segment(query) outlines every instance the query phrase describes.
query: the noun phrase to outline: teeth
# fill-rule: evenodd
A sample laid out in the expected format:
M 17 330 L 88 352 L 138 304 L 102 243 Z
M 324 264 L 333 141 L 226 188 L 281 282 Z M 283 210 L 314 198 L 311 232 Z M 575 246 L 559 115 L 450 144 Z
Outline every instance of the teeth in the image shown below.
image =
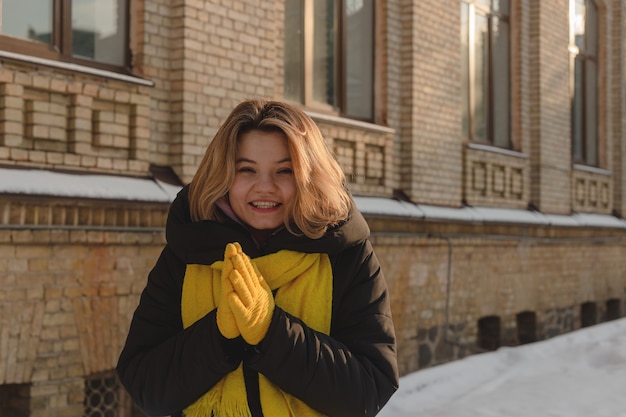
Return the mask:
M 257 208 L 264 209 L 274 208 L 275 207 L 279 205 L 277 203 L 269 202 L 253 202 L 252 205 Z

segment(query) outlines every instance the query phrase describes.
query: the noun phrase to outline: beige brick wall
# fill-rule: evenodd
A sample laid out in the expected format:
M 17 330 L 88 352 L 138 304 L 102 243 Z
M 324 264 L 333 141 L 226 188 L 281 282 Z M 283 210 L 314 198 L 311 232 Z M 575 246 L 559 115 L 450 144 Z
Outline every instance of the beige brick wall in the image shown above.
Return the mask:
M 626 83 L 622 80 L 626 79 L 626 66 L 623 58 L 626 54 L 626 44 L 623 40 L 626 35 L 626 2 L 618 0 L 611 2 L 608 9 L 613 18 L 613 24 L 610 32 L 613 43 L 611 64 L 613 69 L 613 75 L 611 84 L 612 98 L 611 105 L 613 109 L 611 115 L 613 123 L 614 150 L 613 159 L 613 170 L 615 174 L 615 179 L 613 184 L 614 196 L 614 205 L 617 212 L 624 216 L 626 212 L 626 145 L 623 140 L 626 136 L 626 94 Z
M 530 7 L 531 77 L 530 87 L 531 91 L 531 158 L 532 176 L 531 195 L 532 203 L 542 211 L 556 213 L 570 213 L 569 199 L 570 181 L 569 175 L 571 164 L 569 152 L 563 152 L 570 149 L 569 64 L 569 46 L 568 1 L 564 0 L 543 1 L 533 0 Z
M 137 21 L 136 42 L 133 46 L 133 69 L 140 76 L 154 83 L 154 87 L 150 91 L 150 153 L 154 164 L 161 165 L 174 165 L 180 158 L 176 151 L 176 133 L 172 125 L 172 117 L 178 111 L 173 100 L 172 86 L 175 63 L 180 59 L 181 48 L 177 47 L 173 38 L 175 31 L 173 24 L 175 17 L 170 2 L 162 0 L 130 2 L 136 10 L 134 15 Z
M 385 42 L 382 46 L 386 49 L 385 74 L 387 95 L 385 105 L 385 119 L 388 125 L 395 129 L 392 142 L 392 159 L 395 167 L 392 172 L 394 184 L 396 188 L 408 189 L 410 185 L 411 171 L 410 164 L 407 165 L 406 150 L 410 148 L 410 140 L 403 139 L 405 136 L 404 132 L 410 132 L 409 114 L 406 110 L 408 100 L 405 97 L 408 89 L 404 75 L 410 68 L 410 61 L 403 58 L 402 38 L 407 29 L 406 19 L 403 13 L 404 5 L 408 2 L 392 1 L 386 3 L 386 11 L 384 25 L 384 29 L 386 33 Z
M 579 304 L 590 301 L 596 303 L 601 316 L 606 300 L 620 298 L 622 316 L 626 297 L 626 264 L 615 261 L 626 257 L 626 235 L 599 229 L 583 233 L 551 227 L 506 227 L 482 224 L 469 228 L 451 223 L 431 224 L 418 223 L 396 225 L 408 232 L 395 234 L 387 231 L 394 226 L 388 222 L 370 218 L 375 249 L 389 284 L 392 309 L 398 339 L 399 365 L 402 374 L 477 352 L 477 322 L 482 317 L 494 315 L 502 319 L 502 345 L 517 345 L 515 315 L 528 310 L 537 314 L 537 338 L 542 339 L 580 328 Z M 432 351 L 424 351 L 426 343 L 434 346 Z M 564 319 L 566 312 L 572 316 L 571 322 Z M 446 323 L 450 330 L 445 333 Z
M 0 266 L 3 272 L 0 276 L 0 384 L 30 384 L 30 416 L 55 416 L 78 417 L 83 415 L 84 383 L 85 376 L 115 367 L 139 295 L 163 243 L 163 234 L 154 232 L 117 232 L 53 229 L 42 228 L 29 230 L 0 229 Z
M 275 75 L 282 62 L 277 60 L 279 43 L 277 18 L 279 10 L 275 2 L 242 1 L 234 2 L 212 0 L 181 2 L 175 12 L 180 17 L 177 21 L 173 40 L 177 49 L 172 51 L 176 59 L 172 76 L 173 100 L 175 108 L 172 116 L 176 145 L 173 153 L 178 157 L 173 167 L 185 182 L 191 179 L 209 141 L 224 118 L 235 104 L 245 98 L 262 97 L 273 97 L 276 91 Z
M 460 88 L 460 36 L 450 36 L 450 33 L 459 33 L 460 11 L 458 3 L 427 0 L 418 2 L 400 1 L 400 40 L 402 47 L 398 57 L 401 70 L 399 83 L 389 85 L 398 89 L 389 93 L 391 97 L 400 97 L 399 119 L 401 188 L 415 201 L 450 206 L 461 205 L 462 180 L 462 159 Z M 445 166 L 446 170 L 439 170 L 440 166 Z

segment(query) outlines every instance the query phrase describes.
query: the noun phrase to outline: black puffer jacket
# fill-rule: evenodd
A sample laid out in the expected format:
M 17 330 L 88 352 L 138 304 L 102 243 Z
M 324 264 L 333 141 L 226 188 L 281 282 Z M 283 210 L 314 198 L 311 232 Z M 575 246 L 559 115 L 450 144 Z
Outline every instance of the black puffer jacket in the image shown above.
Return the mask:
M 317 240 L 294 235 L 284 229 L 269 237 L 262 247 L 257 247 L 248 231 L 237 222 L 191 221 L 188 204 L 188 189 L 184 188 L 171 206 L 166 229 L 167 244 L 150 274 L 132 321 L 126 343 L 118 361 L 117 370 L 121 380 L 135 402 L 146 414 L 155 416 L 176 415 L 210 389 L 243 361 L 249 405 L 253 416 L 260 415 L 257 373 L 261 373 L 283 390 L 293 395 L 319 411 L 332 417 L 374 416 L 398 388 L 395 338 L 386 284 L 377 259 L 368 240 L 369 229 L 361 214 L 354 210 L 350 219 Z M 311 330 L 297 318 L 276 307 L 268 333 L 262 342 L 254 347 L 249 346 L 240 338 L 229 340 L 221 336 L 216 323 L 215 309 L 187 329 L 183 329 L 181 314 L 181 293 L 186 264 L 210 264 L 223 259 L 225 244 L 237 241 L 251 258 L 287 249 L 308 253 L 329 253 L 333 274 L 333 303 L 330 336 Z

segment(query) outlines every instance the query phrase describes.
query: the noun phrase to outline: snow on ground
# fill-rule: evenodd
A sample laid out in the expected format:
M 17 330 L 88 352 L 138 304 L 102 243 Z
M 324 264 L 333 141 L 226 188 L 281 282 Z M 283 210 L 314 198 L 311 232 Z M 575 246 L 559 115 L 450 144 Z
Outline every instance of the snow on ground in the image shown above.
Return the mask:
M 549 417 L 626 417 L 626 318 L 589 327 L 542 341 L 522 346 L 501 348 L 497 351 L 479 354 L 445 364 L 418 371 L 401 378 L 399 390 L 380 413 L 380 417 Z

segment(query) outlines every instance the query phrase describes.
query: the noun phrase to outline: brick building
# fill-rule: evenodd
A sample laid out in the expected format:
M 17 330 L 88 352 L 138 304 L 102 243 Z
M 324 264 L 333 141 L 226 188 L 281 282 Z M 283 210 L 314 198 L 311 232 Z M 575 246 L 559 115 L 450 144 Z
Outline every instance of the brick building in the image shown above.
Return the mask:
M 137 416 L 112 372 L 146 277 L 164 244 L 163 226 L 169 202 L 178 187 L 191 179 L 205 148 L 225 115 L 239 100 L 260 95 L 298 102 L 319 124 L 348 177 L 350 187 L 372 230 L 372 239 L 390 285 L 402 374 L 485 350 L 539 340 L 623 315 L 626 304 L 626 111 L 626 0 L 345 0 L 329 1 L 117 0 L 82 3 L 66 0 L 0 2 L 0 416 Z

